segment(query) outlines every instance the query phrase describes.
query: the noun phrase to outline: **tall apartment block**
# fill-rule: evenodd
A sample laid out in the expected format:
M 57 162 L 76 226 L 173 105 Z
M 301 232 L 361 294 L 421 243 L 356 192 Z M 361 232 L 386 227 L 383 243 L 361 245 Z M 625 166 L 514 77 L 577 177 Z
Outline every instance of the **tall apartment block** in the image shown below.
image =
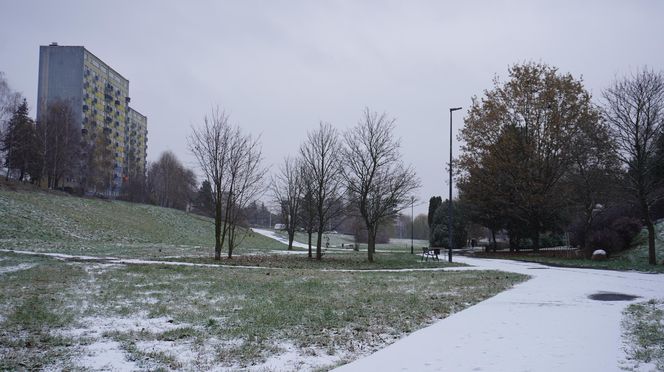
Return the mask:
M 37 111 L 37 120 L 43 123 L 51 102 L 64 101 L 70 103 L 76 125 L 80 128 L 83 141 L 92 143 L 102 135 L 107 139 L 106 144 L 114 158 L 112 192 L 117 194 L 123 181 L 136 174 L 145 176 L 147 143 L 147 117 L 130 107 L 129 81 L 116 71 L 82 46 L 61 46 L 54 43 L 47 46 L 40 46 Z

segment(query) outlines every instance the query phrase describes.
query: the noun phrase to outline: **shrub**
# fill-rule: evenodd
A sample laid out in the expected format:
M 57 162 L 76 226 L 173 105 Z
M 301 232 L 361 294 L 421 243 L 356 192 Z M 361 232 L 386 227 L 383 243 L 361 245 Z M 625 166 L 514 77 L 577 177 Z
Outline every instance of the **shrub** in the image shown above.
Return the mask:
M 589 238 L 588 245 L 585 250 L 585 256 L 590 257 L 595 249 L 602 249 L 606 251 L 609 256 L 629 248 L 633 239 L 639 232 L 642 226 L 638 219 L 631 217 L 620 217 L 612 222 L 610 225 L 599 230 L 592 231 Z
M 586 257 L 590 258 L 594 250 L 601 249 L 606 251 L 608 256 L 610 256 L 614 253 L 620 252 L 624 243 L 621 236 L 615 231 L 609 228 L 604 228 L 604 229 L 593 231 L 590 234 L 588 241 L 588 245 L 584 251 Z
M 632 217 L 621 217 L 614 221 L 611 225 L 612 230 L 614 231 L 621 237 L 623 245 L 621 247 L 621 251 L 629 248 L 633 239 L 642 229 L 642 225 L 640 220 Z
M 565 244 L 565 240 L 563 236 L 556 234 L 550 233 L 552 234 L 542 234 L 540 237 L 540 247 L 544 248 L 549 247 L 556 247 L 561 246 Z
M 587 240 L 588 245 L 584 248 L 584 253 L 586 257 L 590 257 L 595 249 L 604 249 L 610 255 L 629 248 L 632 241 L 642 228 L 641 223 L 634 207 L 627 204 L 623 204 L 607 208 L 594 217 L 594 221 L 588 233 Z M 583 218 L 581 217 L 568 227 L 570 235 L 570 243 L 574 246 L 583 246 Z

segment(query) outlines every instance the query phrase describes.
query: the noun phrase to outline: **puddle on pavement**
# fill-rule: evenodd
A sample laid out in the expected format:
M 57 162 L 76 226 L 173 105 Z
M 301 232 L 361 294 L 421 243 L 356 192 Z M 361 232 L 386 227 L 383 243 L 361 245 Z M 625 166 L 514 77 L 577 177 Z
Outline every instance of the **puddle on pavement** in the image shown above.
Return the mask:
M 632 295 L 619 293 L 600 292 L 588 296 L 591 300 L 606 301 L 630 301 L 635 299 L 639 297 L 639 296 Z

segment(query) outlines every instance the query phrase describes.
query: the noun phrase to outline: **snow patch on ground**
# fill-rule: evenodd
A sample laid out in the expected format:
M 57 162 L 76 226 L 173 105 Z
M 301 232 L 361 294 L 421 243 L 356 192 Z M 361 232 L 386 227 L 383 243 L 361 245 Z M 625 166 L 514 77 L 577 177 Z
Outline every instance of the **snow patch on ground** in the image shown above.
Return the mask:
M 99 316 L 82 318 L 78 321 L 79 327 L 62 330 L 57 333 L 60 335 L 75 338 L 85 338 L 90 339 L 92 343 L 84 347 L 83 355 L 79 359 L 74 361 L 79 367 L 86 369 L 112 371 L 125 371 L 139 369 L 135 363 L 127 360 L 126 356 L 119 343 L 104 336 L 109 332 L 139 332 L 160 333 L 182 327 L 182 324 L 175 324 L 169 317 L 147 318 L 146 313 L 141 313 L 133 317 L 128 318 L 114 317 L 103 317 Z
M 101 340 L 85 347 L 84 355 L 77 362 L 78 365 L 83 368 L 95 370 L 114 371 L 127 371 L 139 369 L 135 363 L 127 360 L 118 342 L 110 340 Z
M 189 341 L 165 341 L 161 340 L 143 341 L 138 341 L 135 345 L 137 349 L 146 354 L 161 354 L 172 360 L 169 367 L 180 370 L 206 370 L 208 371 L 229 370 L 220 366 L 220 362 L 217 357 L 219 350 L 236 348 L 242 346 L 243 340 L 239 339 L 231 340 L 219 340 L 213 336 L 202 343 L 198 343 Z
M 142 332 L 159 333 L 182 327 L 182 324 L 177 324 L 171 319 L 167 317 L 148 318 L 144 312 L 130 318 L 96 316 L 83 318 L 78 321 L 80 327 L 67 329 L 60 331 L 61 335 L 72 337 L 92 337 L 97 338 L 102 337 L 104 333 L 116 331 L 121 332 Z
M 0 268 L 0 275 L 7 273 L 15 272 L 29 269 L 37 265 L 33 264 L 24 263 L 14 266 L 4 267 Z
M 283 351 L 279 354 L 271 356 L 264 362 L 253 366 L 246 367 L 247 371 L 301 371 L 322 370 L 325 366 L 330 367 L 342 362 L 346 356 L 345 354 L 336 353 L 331 355 L 324 351 L 311 348 L 302 349 L 291 343 L 285 342 L 277 345 L 278 349 Z

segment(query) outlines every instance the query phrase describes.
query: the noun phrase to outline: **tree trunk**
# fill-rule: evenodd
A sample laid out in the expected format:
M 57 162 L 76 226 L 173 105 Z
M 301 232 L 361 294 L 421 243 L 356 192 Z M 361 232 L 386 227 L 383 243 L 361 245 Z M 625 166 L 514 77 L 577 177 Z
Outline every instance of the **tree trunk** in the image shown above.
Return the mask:
M 582 242 L 581 240 L 582 247 L 580 247 L 584 250 L 588 248 L 589 237 L 593 222 L 594 218 L 593 213 L 594 208 L 596 204 L 594 200 L 586 205 L 584 210 L 585 216 L 582 233 Z
M 533 251 L 536 253 L 538 253 L 540 249 L 540 240 L 539 242 L 540 232 L 538 231 L 536 231 L 533 236 Z
M 495 229 L 491 229 L 492 240 L 493 252 L 495 253 L 497 250 L 497 245 L 495 233 Z
M 218 196 L 215 205 L 215 260 L 219 261 L 220 259 L 222 246 L 221 237 L 221 223 L 222 215 L 221 200 L 219 190 L 217 187 L 217 194 Z
M 308 235 L 308 258 L 312 258 L 313 257 L 312 252 L 312 236 L 313 232 L 310 230 L 307 231 Z
M 650 215 L 650 211 L 646 199 L 643 197 L 640 198 L 641 211 L 643 215 L 644 222 L 647 228 L 648 232 L 648 259 L 650 265 L 657 265 L 656 258 L 655 235 L 655 230 L 653 222 Z
M 374 256 L 376 240 L 376 233 L 375 229 L 374 229 L 370 227 L 367 228 L 368 232 L 368 243 L 367 247 L 368 255 L 368 261 L 370 262 L 374 262 Z
M 648 233 L 648 246 L 649 260 L 649 264 L 653 265 L 657 264 L 656 258 L 655 239 L 655 231 L 654 224 L 649 217 L 646 222 Z
M 319 230 L 317 234 L 316 255 L 316 260 L 321 260 L 322 258 L 322 237 L 323 233 L 322 232 L 322 228 L 319 228 Z
M 288 234 L 288 249 L 289 251 L 292 250 L 293 244 L 294 239 L 295 231 L 290 231 L 289 229 Z
M 228 237 L 228 256 L 227 254 L 228 259 L 232 259 L 232 255 L 234 246 L 235 238 L 235 232 L 236 225 L 232 224 L 229 228 Z

